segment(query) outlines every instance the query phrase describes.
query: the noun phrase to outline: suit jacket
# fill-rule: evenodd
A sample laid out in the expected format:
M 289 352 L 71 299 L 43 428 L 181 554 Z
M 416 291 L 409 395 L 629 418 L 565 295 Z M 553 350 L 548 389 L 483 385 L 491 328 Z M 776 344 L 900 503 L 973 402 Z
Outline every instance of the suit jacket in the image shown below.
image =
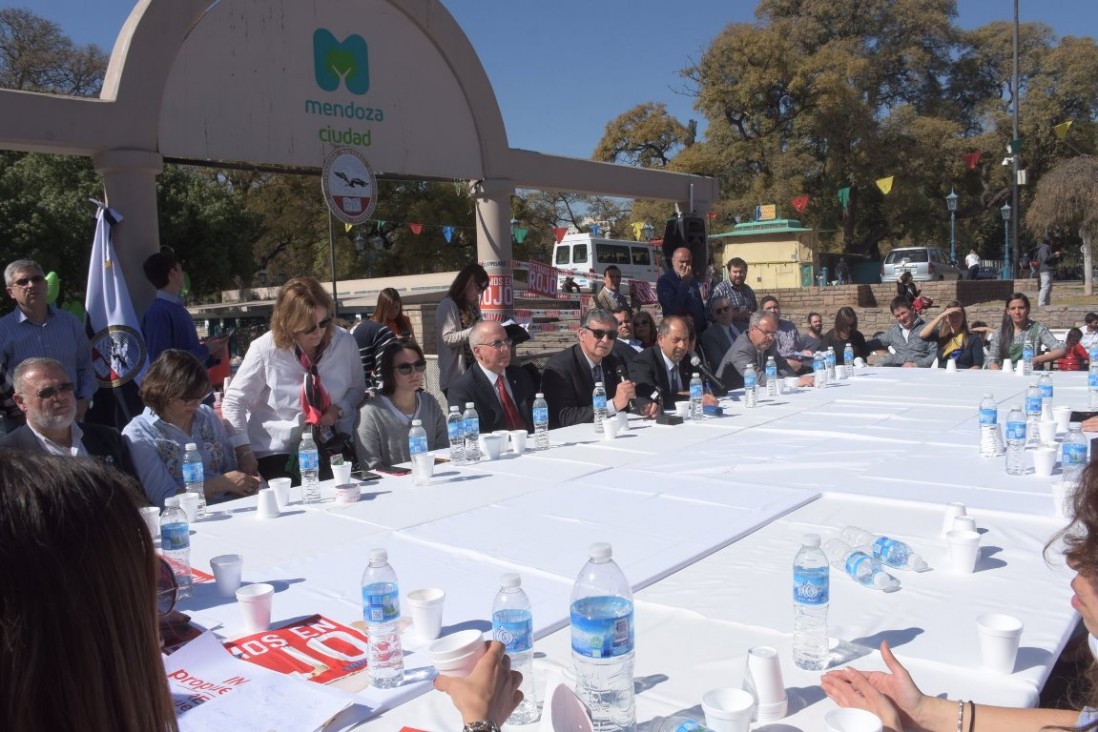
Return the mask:
M 474 365 L 451 384 L 447 392 L 447 401 L 463 410 L 465 402 L 473 402 L 478 413 L 481 433 L 508 429 L 504 415 L 503 408 L 496 391 L 479 365 Z M 530 374 L 522 367 L 510 365 L 504 371 L 514 401 L 527 431 L 533 433 L 532 408 L 535 397 L 536 389 Z
M 700 335 L 699 344 L 707 364 L 712 370 L 719 365 L 727 352 L 732 346 L 734 342 L 728 332 L 727 328 L 717 323 L 713 323 Z
M 549 360 L 542 375 L 542 389 L 549 408 L 549 427 L 554 428 L 593 421 L 592 395 L 594 387 L 593 373 L 581 348 L 578 344 L 553 355 Z M 603 359 L 604 384 L 608 400 L 613 399 L 620 380 L 616 372 L 620 363 L 612 352 Z
M 774 357 L 779 378 L 797 375 L 785 358 L 778 353 L 776 340 L 772 342 L 769 348 L 764 352 L 760 352 L 750 340 L 748 330 L 739 336 L 718 367 L 716 375 L 730 390 L 744 387 L 744 374 L 749 363 L 756 366 L 757 386 L 766 385 L 765 364 L 769 357 Z
M 119 431 L 108 426 L 88 423 L 80 426 L 83 432 L 82 442 L 89 455 L 135 478 L 138 477 L 132 462 L 128 448 Z M 24 425 L 0 438 L 0 447 L 10 447 L 45 454 L 45 451 L 32 431 L 28 426 Z
M 640 352 L 620 338 L 615 340 L 611 353 L 617 360 L 619 364 L 625 365 L 628 370 L 633 358 Z
M 608 289 L 610 288 L 602 287 L 595 299 L 597 306 L 603 308 L 612 312 L 618 309 L 624 309 L 631 317 L 634 311 L 627 300 L 619 291 L 616 295 Z
M 656 388 L 660 388 L 662 409 L 673 409 L 675 402 L 689 398 L 671 390 L 668 373 L 661 349 L 658 344 L 639 352 L 630 365 L 630 375 L 636 386 L 638 405 L 645 406 L 653 401 L 650 396 Z M 689 364 L 689 355 L 678 366 L 682 391 L 688 391 L 691 377 L 691 368 Z

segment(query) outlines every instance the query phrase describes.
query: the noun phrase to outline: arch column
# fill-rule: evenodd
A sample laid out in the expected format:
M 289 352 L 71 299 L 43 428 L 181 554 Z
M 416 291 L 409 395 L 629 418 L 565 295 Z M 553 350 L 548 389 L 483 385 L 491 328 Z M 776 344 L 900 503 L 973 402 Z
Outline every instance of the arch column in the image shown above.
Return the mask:
M 112 240 L 116 255 L 122 268 L 135 311 L 140 317 L 155 296 L 155 290 L 145 279 L 142 266 L 145 259 L 159 250 L 158 211 L 156 193 L 157 176 L 163 171 L 163 158 L 159 153 L 143 150 L 117 149 L 98 152 L 93 157 L 94 168 L 102 176 L 107 205 L 120 213 L 124 220 L 112 230 Z
M 490 284 L 481 301 L 482 314 L 486 319 L 502 321 L 512 316 L 514 303 L 513 284 L 511 224 L 511 197 L 514 192 L 514 184 L 512 180 L 499 178 L 478 181 L 473 184 L 473 194 L 476 201 L 477 243 L 477 256 L 488 272 Z

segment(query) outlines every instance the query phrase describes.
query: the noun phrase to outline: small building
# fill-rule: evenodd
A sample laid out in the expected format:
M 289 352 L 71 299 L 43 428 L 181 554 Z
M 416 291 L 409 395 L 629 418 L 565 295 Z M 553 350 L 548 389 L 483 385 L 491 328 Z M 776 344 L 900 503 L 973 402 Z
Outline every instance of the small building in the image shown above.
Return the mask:
M 740 257 L 749 264 L 747 283 L 754 289 L 772 290 L 786 288 L 808 287 L 814 284 L 817 245 L 818 241 L 813 230 L 802 226 L 800 221 L 795 219 L 774 219 L 736 224 L 732 231 L 709 236 L 710 248 L 714 255 L 720 257 L 719 265 L 724 273 L 724 265 L 734 257 Z

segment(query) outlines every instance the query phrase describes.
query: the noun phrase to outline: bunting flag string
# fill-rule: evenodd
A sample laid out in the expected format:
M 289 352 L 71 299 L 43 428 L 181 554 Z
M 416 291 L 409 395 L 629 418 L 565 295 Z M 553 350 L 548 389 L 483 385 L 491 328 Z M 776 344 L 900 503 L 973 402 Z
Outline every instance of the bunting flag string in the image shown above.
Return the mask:
M 345 233 L 349 233 L 352 229 L 353 228 L 353 224 L 349 223 L 345 223 L 344 225 L 344 229 Z
M 877 186 L 881 191 L 883 195 L 887 196 L 892 190 L 894 180 L 894 176 L 889 176 L 884 178 L 878 179 L 875 182 Z
M 1020 137 L 1019 138 L 1012 140 L 1008 143 L 1007 148 L 1008 154 L 1014 155 L 1018 153 L 1022 149 L 1023 143 L 1024 138 Z
M 972 170 L 976 168 L 982 156 L 982 152 L 978 151 L 974 151 L 964 154 L 962 157 L 966 163 L 967 169 Z
M 803 215 L 807 209 L 810 199 L 809 195 L 803 195 L 792 198 L 790 201 L 793 208 L 798 214 Z
M 840 202 L 844 210 L 848 209 L 851 192 L 851 187 L 847 186 L 838 190 L 837 194 L 839 202 Z
M 423 225 L 419 223 L 409 223 L 408 225 L 410 230 L 412 231 L 414 235 L 418 236 L 421 232 L 423 228 Z
M 567 227 L 553 227 L 552 230 L 557 244 L 560 244 L 567 232 Z
M 451 242 L 455 227 L 448 225 L 442 227 L 442 232 L 445 240 L 447 244 L 452 243 Z
M 591 235 L 596 237 L 600 236 L 601 230 L 600 226 L 597 224 L 590 224 L 590 231 Z
M 718 212 L 713 210 L 709 210 L 706 215 L 709 221 L 714 222 L 718 216 Z
M 1065 139 L 1072 125 L 1073 121 L 1070 120 L 1053 126 L 1053 129 L 1056 136 L 1061 141 Z
M 528 232 L 528 228 L 516 228 L 512 230 L 512 234 L 514 238 L 516 243 L 520 245 L 523 244 Z

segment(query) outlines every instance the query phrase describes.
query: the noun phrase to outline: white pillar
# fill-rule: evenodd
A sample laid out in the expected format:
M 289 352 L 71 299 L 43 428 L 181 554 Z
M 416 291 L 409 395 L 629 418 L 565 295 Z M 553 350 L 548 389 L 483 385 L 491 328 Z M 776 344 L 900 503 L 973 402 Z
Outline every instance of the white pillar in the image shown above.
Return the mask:
M 487 319 L 503 321 L 510 317 L 513 311 L 512 245 L 511 234 L 511 197 L 515 191 L 513 182 L 506 179 L 488 179 L 474 183 L 473 192 L 476 202 L 477 244 L 477 256 L 489 274 L 490 286 L 482 298 L 481 307 L 483 316 Z

